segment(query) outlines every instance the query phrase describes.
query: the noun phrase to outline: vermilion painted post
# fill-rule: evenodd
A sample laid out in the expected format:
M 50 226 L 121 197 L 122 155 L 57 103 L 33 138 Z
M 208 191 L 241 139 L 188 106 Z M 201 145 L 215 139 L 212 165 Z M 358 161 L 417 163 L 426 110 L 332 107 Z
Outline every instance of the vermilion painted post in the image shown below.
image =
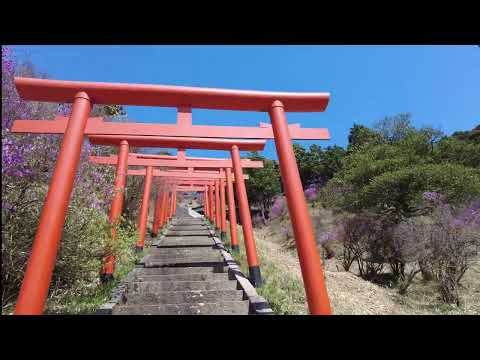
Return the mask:
M 209 202 L 210 216 L 210 220 L 213 226 L 215 217 L 214 201 L 213 191 L 213 187 L 212 185 L 208 185 L 209 191 Z
M 208 189 L 205 185 L 205 189 L 203 191 L 203 214 L 205 219 L 208 219 Z
M 172 214 L 172 210 L 173 196 L 173 192 L 171 189 L 169 193 L 168 204 L 167 210 L 168 212 L 168 216 L 167 221 L 170 221 Z
M 219 182 L 217 179 L 215 182 L 215 207 L 216 211 L 215 212 L 216 216 L 216 220 L 215 221 L 217 230 L 220 231 L 221 227 L 221 217 L 220 198 L 220 187 Z
M 231 151 L 237 197 L 239 205 L 240 217 L 242 225 L 248 264 L 249 268 L 250 279 L 254 286 L 259 287 L 262 285 L 261 273 L 257 255 L 250 212 L 243 174 L 238 146 L 233 145 Z
M 220 195 L 221 215 L 221 224 L 220 228 L 221 232 L 221 237 L 220 237 L 222 241 L 225 241 L 226 237 L 226 211 L 225 186 L 225 182 L 223 178 L 221 178 L 219 184 L 220 182 Z M 223 169 L 222 168 L 220 172 L 224 177 L 225 173 Z
M 128 171 L 128 159 L 129 145 L 127 141 L 123 140 L 120 144 L 119 149 L 116 172 L 114 183 L 114 194 L 111 205 L 109 217 L 109 221 L 112 226 L 118 225 L 118 220 L 122 213 L 125 191 L 126 180 Z M 115 257 L 112 255 L 108 255 L 104 261 L 104 265 L 101 276 L 101 280 L 105 282 L 113 279 L 113 275 L 115 270 Z M 113 226 L 111 233 L 113 241 L 115 241 L 116 235 L 116 230 Z
M 209 190 L 208 186 L 205 186 L 205 193 L 204 191 L 205 199 L 205 205 L 203 206 L 206 206 L 206 218 L 208 222 L 210 218 L 210 212 L 211 212 L 210 208 L 209 195 Z
M 170 213 L 171 205 L 170 207 L 171 201 L 171 194 L 170 189 L 167 193 L 167 199 L 165 211 L 165 223 L 169 223 L 168 222 L 170 218 Z
M 213 193 L 212 189 L 210 185 L 208 185 L 208 191 L 209 209 L 209 213 L 210 215 L 209 220 L 210 224 L 214 225 L 213 224 L 214 213 L 213 202 Z
M 174 195 L 174 201 L 175 199 L 174 203 L 173 214 L 174 215 L 176 214 L 177 200 L 177 192 L 175 192 Z
M 206 185 L 205 188 L 203 195 L 203 199 L 204 215 L 205 219 L 208 219 L 209 217 L 208 200 L 208 188 Z
M 157 192 L 155 204 L 154 218 L 153 219 L 152 229 L 151 233 L 153 237 L 156 237 L 158 233 L 160 217 L 161 207 L 162 197 L 162 193 L 161 193 L 159 188 L 157 188 Z
M 162 202 L 160 216 L 160 227 L 163 228 L 165 224 L 166 212 L 167 201 L 168 193 L 166 188 L 164 188 L 162 194 Z
M 136 246 L 136 251 L 143 251 L 144 245 L 145 235 L 147 226 L 148 218 L 148 213 L 150 200 L 151 188 L 153 176 L 153 167 L 149 165 L 146 169 L 146 174 L 145 178 L 144 187 L 143 197 L 141 205 L 139 226 L 138 231 L 139 231 L 138 238 Z
M 173 191 L 172 195 L 171 212 L 171 219 L 174 215 L 175 211 L 176 195 L 176 191 Z
M 207 216 L 208 209 L 207 208 L 206 202 L 207 198 L 206 193 L 206 187 L 203 188 L 205 189 L 201 196 L 202 201 L 203 205 L 203 210 L 204 218 L 208 217 Z
M 44 206 L 41 213 L 39 224 L 33 244 L 32 251 L 29 259 L 16 305 L 15 315 L 38 315 L 42 314 L 49 287 L 67 211 L 76 172 L 79 162 L 85 128 L 92 106 L 89 96 L 84 92 L 78 92 L 73 99 L 72 109 L 60 150 Z
M 230 233 L 232 251 L 239 251 L 238 240 L 237 228 L 236 209 L 235 205 L 232 179 L 231 168 L 226 168 L 227 187 L 228 207 L 229 211 Z
M 276 151 L 277 149 L 282 180 L 284 187 L 290 216 L 291 220 L 304 283 L 310 312 L 311 314 L 324 315 L 332 314 L 328 295 L 324 280 L 324 276 L 320 257 L 318 253 L 311 220 L 305 200 L 304 194 L 293 149 L 283 105 L 281 101 L 274 101 L 270 110 L 270 116 L 275 139 Z

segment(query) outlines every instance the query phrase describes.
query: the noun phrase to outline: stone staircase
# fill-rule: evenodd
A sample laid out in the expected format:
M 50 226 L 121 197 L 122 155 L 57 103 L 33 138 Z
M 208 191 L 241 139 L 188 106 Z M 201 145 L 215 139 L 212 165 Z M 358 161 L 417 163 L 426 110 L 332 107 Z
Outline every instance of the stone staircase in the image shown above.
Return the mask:
M 129 315 L 197 315 L 202 314 L 225 315 L 268 314 L 272 313 L 265 300 L 257 295 L 255 290 L 241 272 L 213 231 L 203 218 L 193 218 L 184 211 L 179 211 L 157 243 L 150 248 L 147 254 L 124 280 L 111 301 L 98 310 L 96 314 Z

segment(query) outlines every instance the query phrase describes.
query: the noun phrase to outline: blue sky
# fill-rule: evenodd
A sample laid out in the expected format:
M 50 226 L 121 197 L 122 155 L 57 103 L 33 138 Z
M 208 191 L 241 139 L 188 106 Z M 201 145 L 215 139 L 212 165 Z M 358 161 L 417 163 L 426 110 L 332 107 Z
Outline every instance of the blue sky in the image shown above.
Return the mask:
M 327 127 L 330 131 L 331 141 L 306 141 L 300 143 L 307 145 L 314 143 L 324 146 L 336 144 L 345 147 L 350 127 L 355 123 L 369 125 L 385 116 L 392 116 L 402 112 L 411 112 L 415 126 L 432 125 L 449 134 L 458 130 L 469 130 L 480 123 L 480 48 L 476 46 L 247 46 L 99 46 L 12 46 L 20 59 L 27 57 L 42 71 L 46 72 L 50 78 L 64 80 L 143 83 L 273 91 L 331 92 L 331 99 L 327 110 L 322 113 L 287 113 L 288 122 L 301 123 L 302 127 Z M 193 109 L 193 124 L 258 126 L 260 121 L 269 122 L 268 114 L 260 113 Z M 175 109 L 126 106 L 129 121 L 175 123 Z M 228 153 L 220 151 L 188 150 L 187 155 L 225 157 Z M 270 158 L 277 158 L 273 142 L 269 141 L 263 154 Z

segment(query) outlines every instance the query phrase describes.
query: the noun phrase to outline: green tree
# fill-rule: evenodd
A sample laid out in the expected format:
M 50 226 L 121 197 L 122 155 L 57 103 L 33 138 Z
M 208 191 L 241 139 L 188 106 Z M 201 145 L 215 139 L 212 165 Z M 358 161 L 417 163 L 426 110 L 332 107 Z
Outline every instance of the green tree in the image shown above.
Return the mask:
M 473 142 L 480 143 L 480 124 L 470 131 L 465 131 L 453 132 L 452 136 L 460 140 L 469 141 Z
M 385 143 L 385 139 L 378 133 L 371 129 L 363 125 L 354 124 L 349 133 L 348 140 L 348 145 L 347 149 L 350 153 L 361 147 L 380 144 Z
M 346 155 L 346 151 L 341 147 L 336 145 L 334 146 L 328 147 L 321 153 L 320 158 L 320 163 L 319 170 L 320 174 L 318 176 L 325 182 L 331 179 L 342 167 L 342 160 Z M 314 145 L 312 145 L 309 151 L 315 151 Z
M 465 141 L 456 136 L 452 136 L 441 140 L 435 150 L 434 155 L 435 161 L 438 163 L 445 163 L 445 162 L 461 164 L 468 167 L 480 168 L 480 142 L 472 141 Z
M 281 193 L 280 183 L 281 185 L 279 169 L 277 163 L 262 156 L 257 152 L 250 152 L 247 157 L 250 159 L 258 161 L 263 161 L 264 167 L 260 169 L 246 169 L 246 173 L 249 175 L 249 179 L 246 184 L 248 197 L 251 204 L 259 206 L 263 222 L 265 223 L 268 216 L 268 212 L 273 202 L 275 196 Z
M 293 148 L 296 159 L 299 172 L 302 183 L 304 188 L 316 181 L 320 173 L 320 157 L 322 154 L 322 150 L 318 147 L 314 148 L 314 151 L 310 151 L 306 149 L 300 144 L 293 144 Z
M 388 213 L 397 219 L 415 215 L 419 209 L 419 201 L 423 192 L 434 191 L 445 194 L 451 203 L 461 203 L 469 200 L 479 195 L 479 171 L 467 166 L 467 159 L 473 163 L 478 157 L 471 148 L 468 159 L 460 158 L 463 149 L 468 149 L 465 145 L 455 151 L 442 151 L 442 145 L 446 140 L 434 142 L 431 131 L 419 130 L 409 130 L 407 134 L 393 142 L 359 148 L 354 152 L 345 157 L 341 169 L 328 184 L 326 192 L 336 191 L 342 194 L 333 202 L 348 211 L 359 212 L 367 210 L 379 213 Z M 445 161 L 441 154 L 449 153 L 451 161 Z M 452 154 L 458 154 L 457 158 Z
M 411 123 L 411 114 L 407 113 L 401 113 L 397 115 L 392 117 L 386 117 L 382 120 L 378 121 L 374 124 L 374 130 L 390 143 L 394 143 L 402 140 L 415 130 Z

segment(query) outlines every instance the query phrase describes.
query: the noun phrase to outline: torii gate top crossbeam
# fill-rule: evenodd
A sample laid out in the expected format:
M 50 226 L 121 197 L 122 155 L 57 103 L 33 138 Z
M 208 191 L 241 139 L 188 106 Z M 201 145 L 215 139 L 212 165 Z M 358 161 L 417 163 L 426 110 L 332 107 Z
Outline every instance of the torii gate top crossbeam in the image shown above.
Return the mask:
M 52 80 L 44 79 L 16 77 L 15 84 L 21 97 L 26 100 L 65 103 L 71 102 L 75 95 L 81 91 L 85 91 L 95 104 L 108 104 L 172 107 L 177 107 L 183 105 L 195 108 L 268 112 L 273 102 L 277 100 L 282 102 L 287 112 L 323 112 L 328 104 L 330 94 L 325 92 L 317 93 L 271 92 L 243 90 L 233 90 L 213 88 L 136 84 Z

